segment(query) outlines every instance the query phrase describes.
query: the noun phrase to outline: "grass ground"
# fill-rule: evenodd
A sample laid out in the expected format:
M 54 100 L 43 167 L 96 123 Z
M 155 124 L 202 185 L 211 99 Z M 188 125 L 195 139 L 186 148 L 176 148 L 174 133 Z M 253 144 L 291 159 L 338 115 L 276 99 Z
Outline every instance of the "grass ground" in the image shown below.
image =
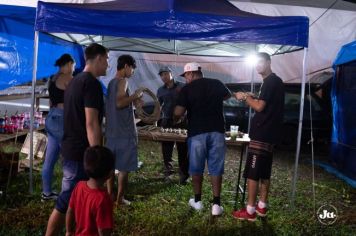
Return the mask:
M 193 196 L 191 184 L 183 186 L 178 184 L 178 174 L 172 183 L 166 183 L 163 178 L 162 171 L 162 163 L 159 144 L 152 142 L 141 142 L 139 146 L 139 159 L 145 163 L 140 170 L 130 175 L 130 183 L 127 198 L 133 201 L 132 206 L 115 209 L 115 235 L 355 235 L 356 229 L 356 190 L 318 167 L 315 168 L 315 180 L 316 204 L 314 209 L 312 189 L 312 172 L 309 154 L 302 154 L 298 171 L 299 178 L 297 184 L 296 200 L 293 209 L 290 203 L 291 184 L 294 166 L 294 152 L 277 151 L 274 159 L 268 216 L 265 220 L 260 219 L 253 223 L 236 221 L 230 216 L 234 206 L 234 193 L 236 186 L 238 163 L 238 149 L 229 149 L 227 154 L 223 184 L 222 201 L 225 211 L 222 217 L 211 217 L 210 212 L 210 203 L 212 197 L 209 179 L 205 178 L 202 198 L 205 208 L 201 213 L 194 212 L 189 208 L 187 202 Z M 28 194 L 28 175 L 24 173 L 19 175 L 11 181 L 11 186 L 6 196 L 0 197 L 0 235 L 43 235 L 45 230 L 48 217 L 54 206 L 53 202 L 42 203 L 40 199 L 41 185 L 41 176 L 37 171 L 34 175 L 34 195 Z M 325 204 L 332 204 L 338 209 L 338 219 L 333 225 L 325 226 L 318 222 L 315 216 L 316 209 Z M 59 190 L 61 173 L 59 165 L 56 166 L 54 188 Z

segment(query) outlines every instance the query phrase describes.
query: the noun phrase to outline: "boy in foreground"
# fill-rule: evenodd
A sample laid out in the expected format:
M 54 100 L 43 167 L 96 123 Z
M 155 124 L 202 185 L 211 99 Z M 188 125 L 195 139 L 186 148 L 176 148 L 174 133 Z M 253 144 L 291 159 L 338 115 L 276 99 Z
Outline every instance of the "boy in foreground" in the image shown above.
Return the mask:
M 84 169 L 89 178 L 89 181 L 79 181 L 72 193 L 69 204 L 66 216 L 66 236 L 79 235 L 111 235 L 113 227 L 113 202 L 104 184 L 109 177 L 113 174 L 114 162 L 114 158 L 112 153 L 108 148 L 100 146 L 88 147 L 84 155 Z

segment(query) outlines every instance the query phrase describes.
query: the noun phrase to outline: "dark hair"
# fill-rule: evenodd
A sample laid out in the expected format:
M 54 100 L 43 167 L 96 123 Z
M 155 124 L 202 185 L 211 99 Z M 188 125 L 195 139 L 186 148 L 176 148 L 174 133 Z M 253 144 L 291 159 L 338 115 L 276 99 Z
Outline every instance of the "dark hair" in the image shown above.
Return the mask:
M 136 66 L 136 62 L 134 58 L 130 55 L 122 55 L 118 58 L 117 63 L 117 70 L 122 70 L 120 69 L 124 68 L 125 64 L 129 65 L 127 66 L 132 66 L 135 70 Z
M 108 53 L 108 49 L 103 46 L 96 43 L 91 43 L 85 50 L 85 58 L 86 60 L 90 60 L 95 58 L 99 55 L 106 55 Z
M 259 58 L 262 58 L 266 60 L 267 61 L 271 61 L 271 58 L 269 54 L 264 52 L 261 52 L 257 54 L 258 59 Z
M 115 162 L 113 153 L 107 148 L 102 146 L 96 145 L 98 146 L 88 147 L 86 150 L 84 154 L 84 169 L 88 176 L 89 177 L 95 179 L 103 179 L 107 177 L 110 172 L 114 169 L 114 164 Z
M 61 67 L 65 65 L 69 62 L 75 63 L 74 62 L 74 60 L 71 55 L 66 53 L 67 54 L 63 54 L 60 58 L 59 57 L 56 61 L 54 65 L 57 66 Z

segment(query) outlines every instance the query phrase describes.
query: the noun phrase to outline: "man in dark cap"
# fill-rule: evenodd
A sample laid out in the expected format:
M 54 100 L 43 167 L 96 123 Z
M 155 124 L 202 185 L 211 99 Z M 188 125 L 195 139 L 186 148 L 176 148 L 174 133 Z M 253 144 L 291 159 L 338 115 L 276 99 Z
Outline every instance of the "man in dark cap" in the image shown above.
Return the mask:
M 184 84 L 173 79 L 172 70 L 168 66 L 164 66 L 160 68 L 159 73 L 158 73 L 161 79 L 164 84 L 158 89 L 157 94 L 161 107 L 161 118 L 159 122 L 159 125 L 164 128 L 187 128 L 184 126 L 184 122 L 177 125 L 173 125 L 173 113 L 177 98 L 180 91 Z M 188 164 L 187 146 L 186 142 L 176 142 L 178 157 L 180 181 L 181 184 L 186 184 L 186 182 L 189 177 L 188 171 L 189 163 Z M 173 164 L 172 155 L 175 142 L 169 141 L 162 141 L 162 152 L 164 163 L 164 173 L 166 181 L 171 181 L 171 175 L 174 173 L 173 168 Z

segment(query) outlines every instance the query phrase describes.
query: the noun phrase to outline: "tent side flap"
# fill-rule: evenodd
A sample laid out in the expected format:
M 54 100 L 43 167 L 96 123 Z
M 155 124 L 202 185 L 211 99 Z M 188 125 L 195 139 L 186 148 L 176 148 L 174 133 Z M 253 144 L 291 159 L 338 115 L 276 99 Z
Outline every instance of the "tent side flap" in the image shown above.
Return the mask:
M 2 6 L 2 4 L 0 14 L 0 79 L 0 90 L 13 86 L 25 83 L 30 82 L 32 78 L 33 62 L 33 48 L 34 32 L 35 8 L 25 7 Z M 37 77 L 38 79 L 46 77 L 56 72 L 56 69 L 54 65 L 55 60 L 60 57 L 63 53 L 70 53 L 76 61 L 78 69 L 84 67 L 83 51 L 82 46 L 60 39 L 54 37 L 44 33 L 41 33 L 40 37 L 41 37 L 38 55 L 38 64 Z M 27 21 L 26 18 L 33 19 Z M 3 9 L 8 11 L 4 12 Z
M 355 121 L 356 117 L 356 105 L 354 101 L 356 94 L 356 41 L 355 41 L 342 47 L 333 65 L 336 72 L 332 82 L 332 93 L 331 95 L 333 111 L 333 126 L 332 135 L 331 158 L 341 172 L 356 180 L 356 125 Z

